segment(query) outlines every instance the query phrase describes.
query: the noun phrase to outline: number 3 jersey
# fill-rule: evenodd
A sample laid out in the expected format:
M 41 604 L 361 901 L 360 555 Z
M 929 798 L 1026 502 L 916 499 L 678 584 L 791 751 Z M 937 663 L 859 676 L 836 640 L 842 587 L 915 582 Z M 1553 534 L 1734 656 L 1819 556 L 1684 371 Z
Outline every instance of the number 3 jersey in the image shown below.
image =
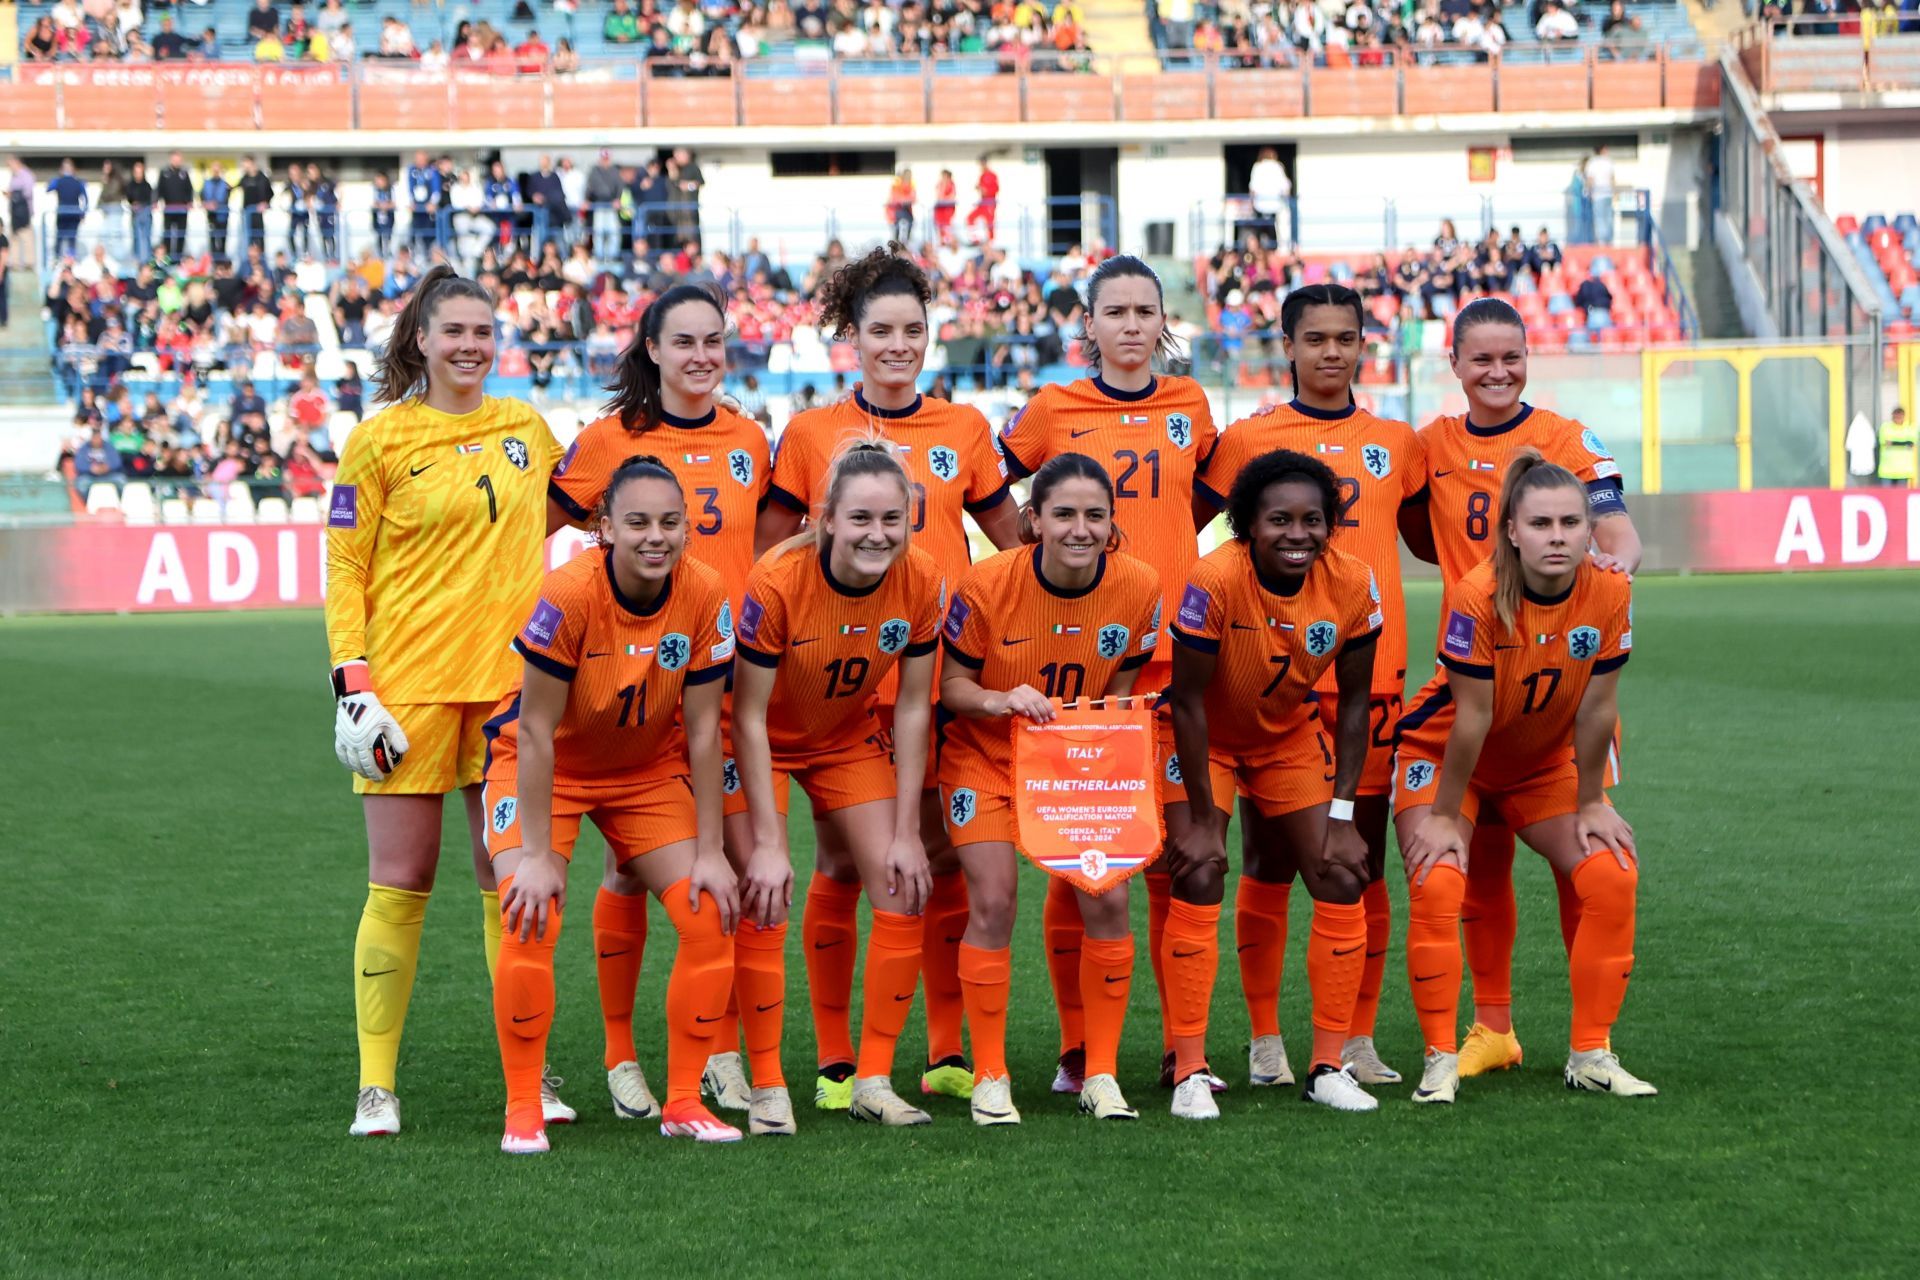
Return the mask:
M 542 576 L 548 478 L 561 452 L 540 414 L 517 400 L 488 398 L 472 413 L 454 416 L 411 401 L 386 408 L 355 428 L 347 440 L 328 503 L 326 627 L 332 665 L 366 657 L 374 690 L 388 704 L 440 704 L 497 701 L 513 684 L 519 664 L 509 647 L 514 628 L 525 616 Z
M 953 595 L 943 629 L 945 655 L 987 690 L 1008 691 L 1025 684 L 1060 702 L 1101 697 L 1116 671 L 1142 668 L 1155 653 L 1161 624 L 1161 580 L 1146 562 L 1121 552 L 1103 554 L 1091 585 L 1065 589 L 1047 581 L 1041 569 L 1040 546 L 1009 549 L 974 565 Z M 1011 739 L 1008 719 L 948 718 L 945 714 L 939 766 L 942 786 L 967 786 L 1004 794 L 1010 783 Z
M 1305 576 L 1292 583 L 1262 578 L 1246 544 L 1234 539 L 1202 558 L 1193 570 L 1171 628 L 1175 641 L 1195 651 L 1216 655 L 1216 669 L 1205 695 L 1209 744 L 1223 756 L 1250 765 L 1285 754 L 1290 734 L 1302 723 L 1319 717 L 1304 701 L 1345 648 L 1379 634 L 1384 621 L 1372 570 L 1360 559 L 1329 548 L 1320 553 Z
M 512 644 L 528 665 L 568 684 L 567 707 L 554 735 L 554 777 L 572 783 L 620 785 L 689 773 L 686 740 L 677 715 L 685 686 L 723 678 L 729 672 L 734 649 L 733 620 L 724 582 L 717 572 L 684 555 L 657 599 L 643 606 L 623 593 L 614 578 L 611 551 L 586 551 L 545 577 L 531 614 Z M 521 691 L 516 687 L 487 726 L 489 774 L 499 774 L 503 761 L 517 754 Z
M 872 707 L 875 690 L 900 659 L 931 654 L 937 642 L 944 583 L 932 556 L 910 545 L 872 587 L 853 587 L 834 579 L 822 549 L 807 543 L 766 554 L 749 575 L 739 629 L 740 657 L 756 665 L 779 671 L 766 713 L 769 746 L 776 760 L 848 748 L 878 730 Z
M 1559 597 L 1543 597 L 1524 590 L 1512 629 L 1501 625 L 1494 603 L 1495 583 L 1492 562 L 1481 562 L 1446 590 L 1441 616 L 1440 670 L 1415 697 L 1397 729 L 1405 755 L 1411 743 L 1438 762 L 1455 715 L 1449 674 L 1493 681 L 1493 718 L 1475 773 L 1476 779 L 1515 780 L 1564 761 L 1572 751 L 1575 715 L 1592 678 L 1623 667 L 1632 650 L 1631 586 L 1626 576 L 1581 563 L 1572 586 Z

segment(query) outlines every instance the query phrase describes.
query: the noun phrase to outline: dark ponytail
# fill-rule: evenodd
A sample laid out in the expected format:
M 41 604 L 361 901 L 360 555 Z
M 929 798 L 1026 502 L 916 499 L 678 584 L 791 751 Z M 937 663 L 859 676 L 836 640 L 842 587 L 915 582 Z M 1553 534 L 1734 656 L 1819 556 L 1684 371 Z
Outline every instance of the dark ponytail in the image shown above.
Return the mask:
M 1564 487 L 1585 495 L 1585 485 L 1571 472 L 1546 460 L 1538 449 L 1524 445 L 1514 451 L 1504 477 L 1499 501 L 1498 529 L 1491 557 L 1495 583 L 1494 602 L 1500 623 L 1509 633 L 1515 625 L 1523 595 L 1524 581 L 1522 563 L 1518 548 L 1510 532 L 1520 501 L 1531 491 Z
M 443 263 L 428 269 L 399 313 L 387 343 L 378 360 L 374 375 L 376 404 L 394 404 L 426 395 L 429 388 L 427 359 L 419 344 L 419 338 L 444 300 L 469 297 L 484 302 L 491 311 L 495 303 L 491 294 L 482 285 L 458 275 L 451 266 Z
M 613 394 L 602 412 L 618 417 L 623 427 L 632 432 L 643 432 L 659 426 L 662 420 L 660 367 L 648 349 L 648 341 L 658 341 L 667 313 L 684 303 L 699 302 L 712 307 L 720 316 L 724 329 L 727 319 L 725 299 L 716 286 L 681 284 L 667 289 L 645 309 L 632 342 L 619 358 L 613 383 L 603 388 Z

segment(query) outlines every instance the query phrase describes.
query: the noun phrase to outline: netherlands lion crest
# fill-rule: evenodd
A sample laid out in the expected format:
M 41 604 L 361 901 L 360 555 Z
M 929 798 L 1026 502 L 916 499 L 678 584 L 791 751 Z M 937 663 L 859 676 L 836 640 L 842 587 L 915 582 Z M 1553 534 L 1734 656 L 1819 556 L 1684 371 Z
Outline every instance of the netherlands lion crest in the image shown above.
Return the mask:
M 518 438 L 509 436 L 502 441 L 503 451 L 509 462 L 522 472 L 528 471 L 530 464 L 530 453 L 526 444 Z
M 1323 657 L 1333 649 L 1338 639 L 1338 628 L 1333 622 L 1322 620 L 1309 625 L 1305 632 L 1305 640 L 1308 653 L 1315 657 Z
M 1166 420 L 1166 429 L 1169 440 L 1178 448 L 1184 448 L 1191 444 L 1193 436 L 1192 422 L 1189 416 L 1182 413 L 1168 413 Z
M 1368 472 L 1376 479 L 1384 479 L 1392 472 L 1391 452 L 1384 446 L 1368 444 L 1361 449 L 1362 462 Z
M 1098 632 L 1097 645 L 1099 656 L 1106 659 L 1118 658 L 1125 654 L 1131 631 L 1126 626 L 1115 623 L 1102 626 Z
M 956 477 L 959 471 L 959 459 L 956 451 L 946 446 L 936 446 L 928 450 L 927 457 L 930 470 L 940 480 L 950 482 Z
M 743 486 L 751 485 L 754 477 L 754 464 L 752 456 L 745 450 L 737 449 L 730 452 L 727 459 L 729 473 L 734 480 Z

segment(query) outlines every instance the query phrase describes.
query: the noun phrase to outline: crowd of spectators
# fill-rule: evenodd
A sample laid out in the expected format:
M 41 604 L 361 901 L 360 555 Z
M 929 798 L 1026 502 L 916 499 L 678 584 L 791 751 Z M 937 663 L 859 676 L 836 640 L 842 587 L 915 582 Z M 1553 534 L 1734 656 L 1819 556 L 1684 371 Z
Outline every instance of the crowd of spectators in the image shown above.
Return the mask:
M 1858 34 L 1865 38 L 1920 32 L 1920 6 L 1913 0 L 1746 0 L 1747 11 L 1763 21 L 1775 24 L 1777 34 L 1808 37 Z
M 1582 21 L 1571 0 L 1528 0 L 1504 5 L 1494 0 L 1225 0 L 1158 0 L 1161 44 L 1168 49 L 1217 54 L 1230 66 L 1295 65 L 1304 62 L 1330 67 L 1385 65 L 1391 55 L 1453 50 L 1487 56 L 1502 54 L 1511 40 L 1510 26 L 1520 22 L 1543 44 L 1581 39 Z M 1625 0 L 1616 0 L 1598 30 L 1609 52 L 1620 53 L 1645 40 L 1639 19 L 1628 13 Z
M 851 254 L 835 239 L 810 261 L 780 262 L 751 238 L 737 254 L 702 245 L 697 223 L 666 202 L 642 202 L 639 186 L 674 175 L 698 194 L 698 163 L 684 150 L 639 167 L 615 165 L 605 151 L 587 168 L 542 156 L 521 201 L 504 212 L 467 199 L 479 176 L 421 154 L 408 174 L 452 175 L 412 221 L 409 176 L 375 183 L 390 192 L 388 234 L 343 262 L 329 261 L 333 229 L 293 222 L 244 230 L 252 211 L 244 207 L 220 253 L 171 243 L 163 230 L 129 258 L 109 238 L 92 238 L 81 254 L 64 253 L 51 272 L 44 307 L 58 378 L 77 407 L 70 468 L 81 493 L 96 480 L 148 479 L 160 493 L 190 496 L 242 480 L 260 492 L 299 496 L 310 475 L 324 478 L 333 453 L 327 427 L 336 411 L 362 412 L 365 373 L 388 339 L 405 299 L 429 265 L 444 260 L 481 282 L 497 298 L 498 373 L 529 380 L 534 398 L 597 402 L 650 299 L 677 282 L 710 283 L 729 298 L 730 355 L 736 379 L 764 372 L 778 347 L 821 374 L 849 371 L 853 355 L 817 329 L 815 297 Z M 958 235 L 936 218 L 910 249 L 934 280 L 930 319 L 941 346 L 932 362 L 949 387 L 1021 397 L 1033 390 L 1039 370 L 1075 359 L 1083 314 L 1080 283 L 1108 250 L 1077 245 L 1035 273 L 993 243 L 991 216 Z M 305 165 L 275 184 L 248 159 L 240 183 L 266 184 L 275 205 L 311 184 Z M 180 388 L 173 400 L 149 387 Z
M 506 22 L 524 31 L 519 40 L 487 20 L 461 19 L 444 41 L 440 26 L 424 40 L 399 16 L 385 15 L 377 33 L 357 33 L 344 0 L 324 0 L 312 9 L 299 1 L 255 0 L 244 25 L 246 46 L 254 63 L 352 63 L 358 58 L 413 63 L 428 71 L 462 68 L 500 74 L 571 73 L 581 67 L 575 39 L 582 23 L 598 22 L 603 45 L 654 62 L 653 74 L 725 75 L 739 61 L 777 55 L 806 59 L 898 57 L 954 53 L 993 53 L 1005 60 L 1074 65 L 1089 50 L 1080 0 L 770 0 L 591 0 L 591 14 L 576 0 L 556 0 L 566 36 L 543 38 L 531 0 L 519 0 Z M 147 0 L 150 16 L 138 0 L 53 0 L 47 11 L 23 26 L 21 56 L 24 61 L 218 61 L 225 57 L 218 32 L 209 24 L 193 34 L 179 29 L 175 0 Z M 205 0 L 178 0 L 182 9 Z

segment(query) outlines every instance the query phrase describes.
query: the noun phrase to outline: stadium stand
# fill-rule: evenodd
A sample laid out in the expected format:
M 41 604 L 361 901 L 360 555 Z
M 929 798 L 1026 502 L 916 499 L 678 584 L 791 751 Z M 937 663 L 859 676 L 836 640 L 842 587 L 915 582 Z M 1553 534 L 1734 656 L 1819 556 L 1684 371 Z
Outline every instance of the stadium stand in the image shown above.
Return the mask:
M 1861 217 L 1847 214 L 1835 218 L 1835 227 L 1839 230 L 1881 304 L 1889 341 L 1910 342 L 1920 335 L 1920 220 L 1909 210 L 1890 219 L 1878 212 Z

